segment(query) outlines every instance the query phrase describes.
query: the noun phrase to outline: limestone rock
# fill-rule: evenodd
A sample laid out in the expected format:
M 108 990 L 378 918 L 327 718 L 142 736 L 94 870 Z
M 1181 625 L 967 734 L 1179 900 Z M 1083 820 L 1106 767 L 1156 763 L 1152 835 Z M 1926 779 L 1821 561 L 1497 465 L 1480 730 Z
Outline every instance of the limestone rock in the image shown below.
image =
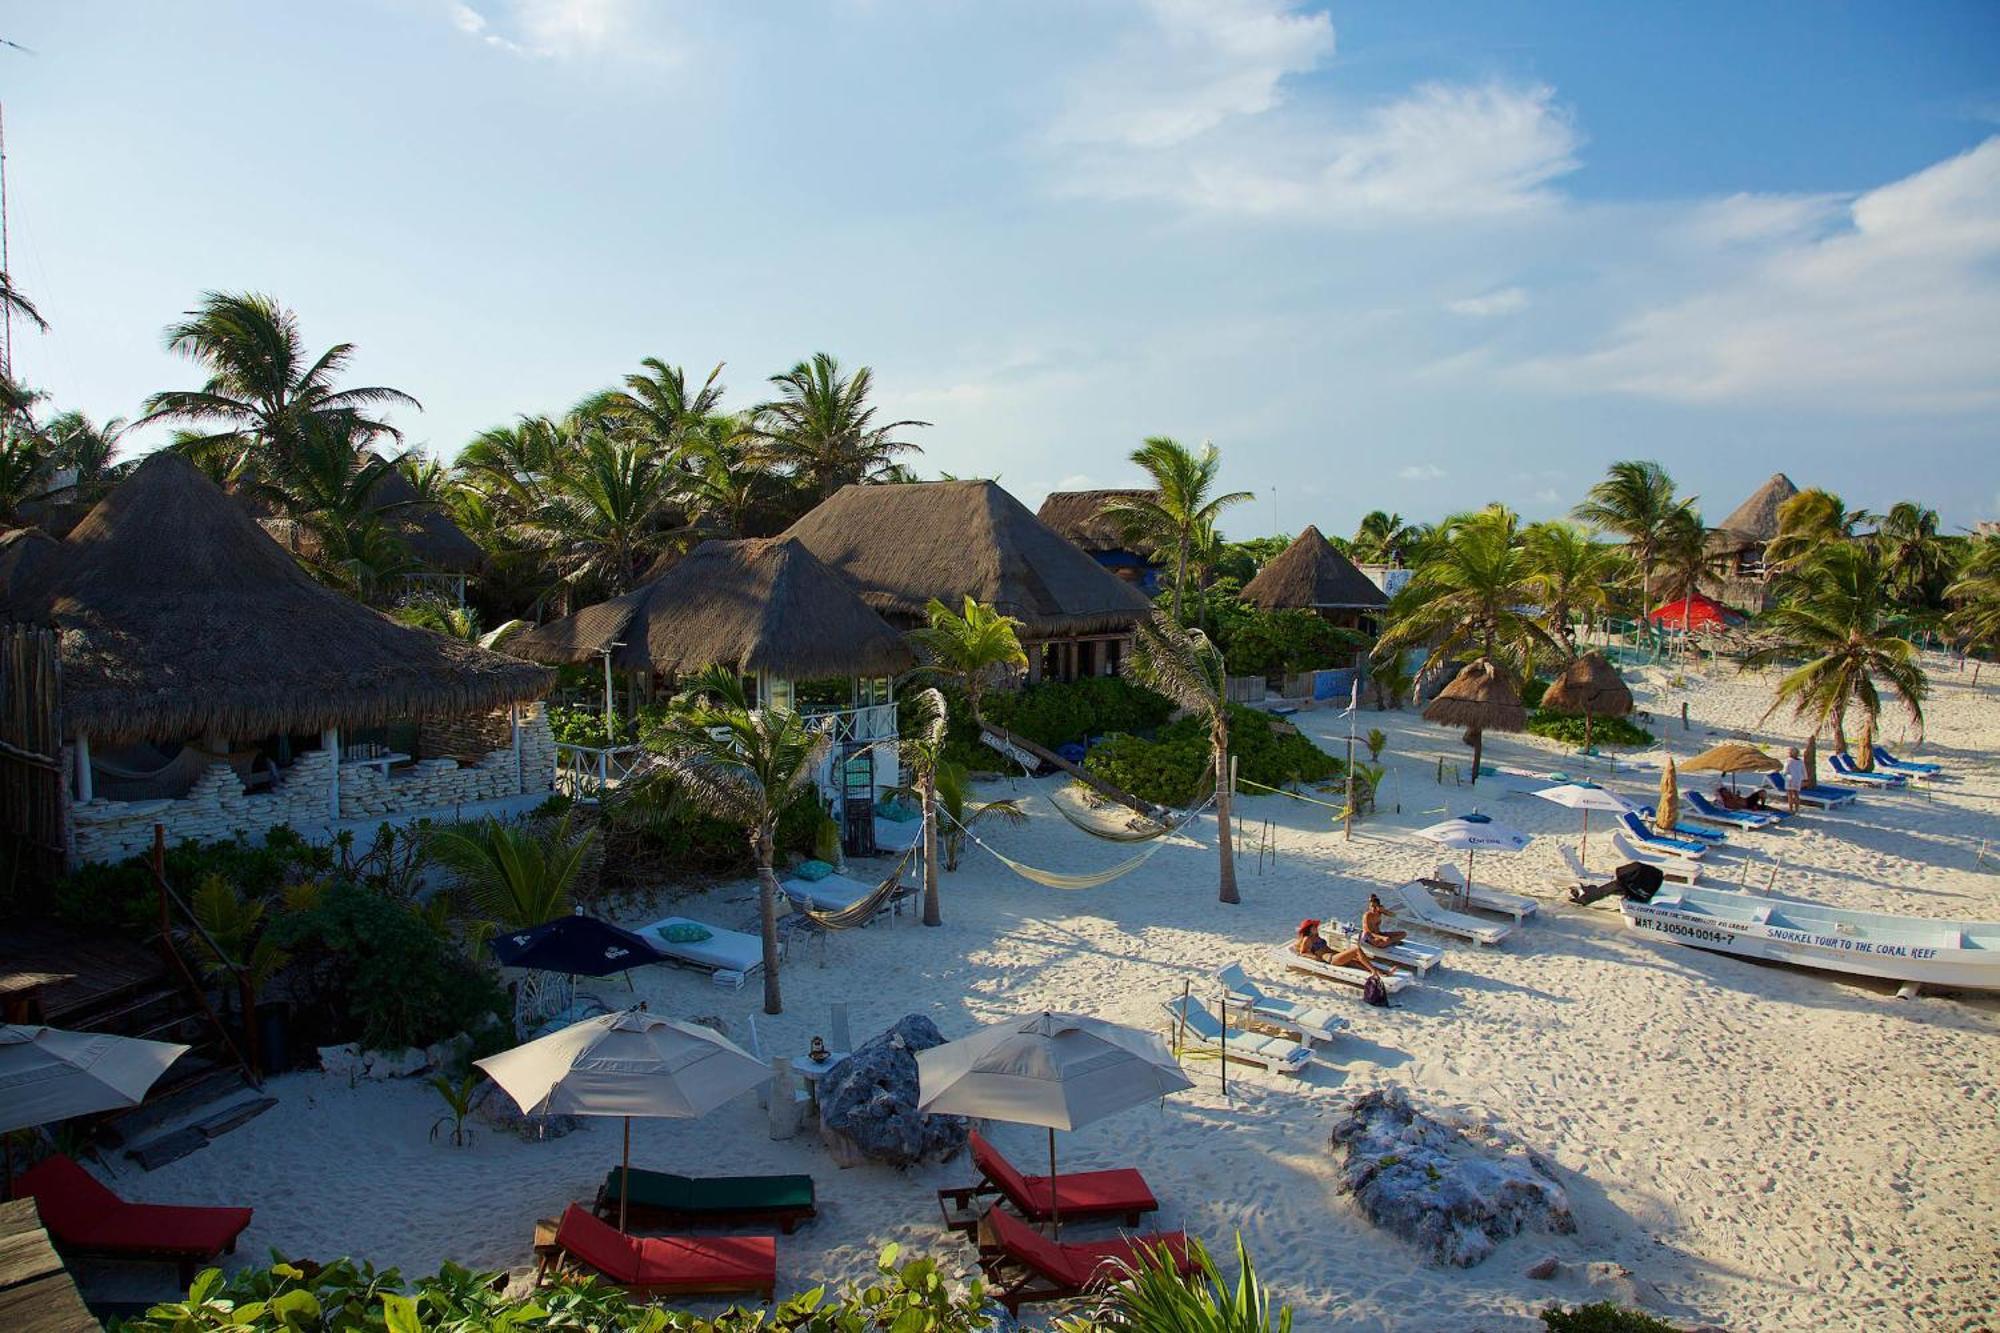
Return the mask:
M 529 1116 L 523 1113 L 510 1095 L 493 1082 L 487 1081 L 475 1093 L 469 1116 L 497 1130 L 512 1134 L 525 1142 L 562 1137 L 582 1127 L 582 1117 L 567 1115 Z
M 1548 1280 L 1554 1278 L 1562 1266 L 1556 1255 L 1551 1254 L 1543 1257 L 1524 1270 L 1524 1276 L 1533 1280 Z
M 950 1158 L 964 1147 L 969 1129 L 963 1117 L 925 1114 L 917 1110 L 920 1095 L 916 1052 L 944 1044 L 944 1037 L 929 1018 L 913 1013 L 862 1045 L 819 1080 L 821 1136 L 842 1166 L 866 1159 L 902 1167 Z
M 1340 1188 L 1351 1194 L 1371 1221 L 1417 1244 L 1433 1264 L 1469 1267 L 1480 1263 L 1502 1241 L 1533 1225 L 1555 1233 L 1572 1233 L 1576 1226 L 1564 1191 L 1547 1160 L 1506 1131 L 1458 1117 L 1418 1110 L 1400 1087 L 1364 1093 L 1332 1131 L 1330 1151 L 1345 1151 Z

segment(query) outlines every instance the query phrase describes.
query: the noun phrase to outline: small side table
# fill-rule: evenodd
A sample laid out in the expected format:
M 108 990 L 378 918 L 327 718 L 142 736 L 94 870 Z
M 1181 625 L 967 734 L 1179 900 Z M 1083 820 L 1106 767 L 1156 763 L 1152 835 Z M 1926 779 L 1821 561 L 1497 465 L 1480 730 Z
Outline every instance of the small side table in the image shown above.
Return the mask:
M 559 1264 L 562 1252 L 555 1242 L 560 1220 L 553 1218 L 540 1218 L 534 1224 L 533 1251 L 536 1257 L 536 1272 L 538 1284 L 546 1280 L 549 1275 Z

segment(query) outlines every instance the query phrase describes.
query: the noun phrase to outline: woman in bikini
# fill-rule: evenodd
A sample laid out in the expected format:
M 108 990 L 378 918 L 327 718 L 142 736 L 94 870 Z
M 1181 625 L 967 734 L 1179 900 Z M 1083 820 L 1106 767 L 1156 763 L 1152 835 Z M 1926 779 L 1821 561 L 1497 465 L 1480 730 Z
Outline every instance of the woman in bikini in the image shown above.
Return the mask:
M 1380 976 L 1384 973 L 1367 957 L 1358 944 L 1337 951 L 1319 933 L 1320 922 L 1316 919 L 1307 919 L 1300 923 L 1297 935 L 1291 947 L 1300 955 L 1332 967 L 1358 967 L 1375 976 Z

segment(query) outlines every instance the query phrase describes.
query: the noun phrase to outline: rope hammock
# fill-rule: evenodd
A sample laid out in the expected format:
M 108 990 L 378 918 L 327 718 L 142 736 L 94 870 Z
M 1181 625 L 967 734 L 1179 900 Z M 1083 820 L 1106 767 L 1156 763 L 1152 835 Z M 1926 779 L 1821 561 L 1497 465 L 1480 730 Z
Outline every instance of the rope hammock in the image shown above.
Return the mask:
M 830 911 L 813 907 L 810 901 L 787 893 L 797 911 L 815 926 L 825 930 L 844 930 L 866 926 L 891 899 L 901 887 L 901 876 L 922 843 L 920 839 L 902 854 L 892 867 L 887 877 L 861 898 L 842 908 Z
M 964 836 L 993 856 L 1018 876 L 1047 887 L 1063 890 L 1084 890 L 1102 886 L 1137 870 L 1168 844 L 1163 840 L 1156 840 L 1142 851 L 1102 871 L 1078 874 L 1046 870 L 1017 861 L 987 844 L 963 824 L 954 818 L 953 822 Z M 1184 825 L 1200 814 L 1214 798 L 1212 792 L 1209 798 L 1189 813 L 1180 823 Z
M 1136 830 L 1127 828 L 1111 829 L 1086 820 L 1052 794 L 1044 798 L 1073 826 L 1089 835 L 1105 841 L 1120 843 L 1139 843 L 1156 839 L 1186 827 L 1214 796 L 1211 788 L 1210 793 L 1176 819 L 1161 821 L 1151 821 L 1152 827 Z

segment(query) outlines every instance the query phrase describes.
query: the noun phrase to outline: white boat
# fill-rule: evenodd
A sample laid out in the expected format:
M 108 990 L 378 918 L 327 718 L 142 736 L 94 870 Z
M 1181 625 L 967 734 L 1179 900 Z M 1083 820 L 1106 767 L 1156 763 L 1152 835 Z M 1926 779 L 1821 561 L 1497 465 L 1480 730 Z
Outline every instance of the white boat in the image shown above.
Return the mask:
M 1620 901 L 1629 925 L 1679 945 L 1759 959 L 1949 988 L 2000 989 L 2000 922 L 1967 922 L 1867 912 L 1721 890 L 1677 887 L 1657 893 L 1650 902 Z

